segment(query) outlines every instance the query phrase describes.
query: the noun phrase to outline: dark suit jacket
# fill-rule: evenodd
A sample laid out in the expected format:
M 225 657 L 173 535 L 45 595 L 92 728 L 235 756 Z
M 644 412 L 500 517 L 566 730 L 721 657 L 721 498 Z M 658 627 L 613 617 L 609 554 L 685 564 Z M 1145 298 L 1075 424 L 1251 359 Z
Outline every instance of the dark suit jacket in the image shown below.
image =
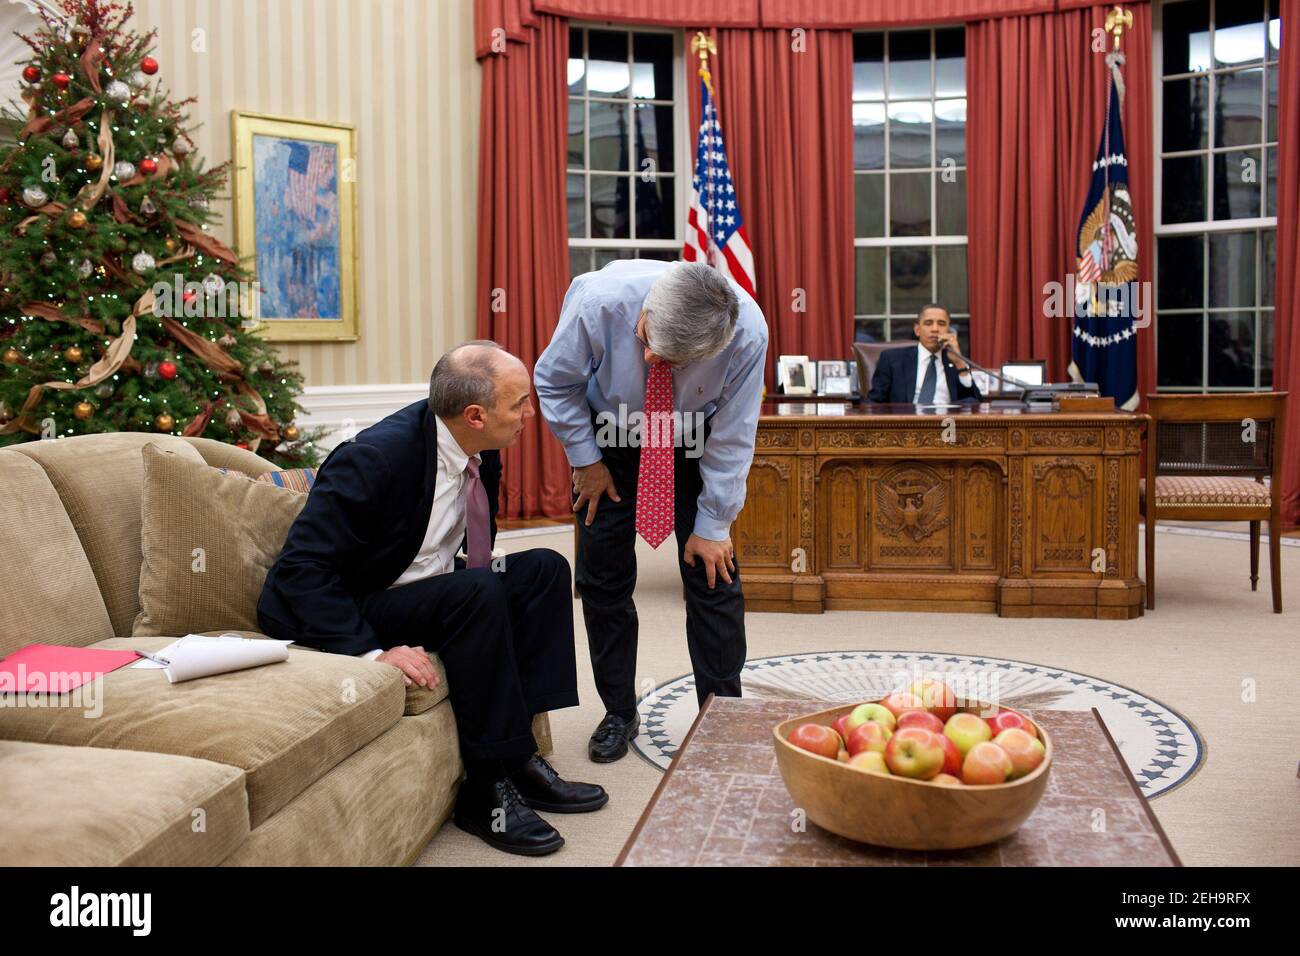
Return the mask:
M 882 352 L 871 382 L 868 400 L 873 403 L 892 403 L 913 404 L 917 386 L 917 346 L 915 344 Z M 942 362 L 950 396 L 954 403 L 980 401 L 980 392 L 974 384 L 969 387 L 961 385 L 957 368 L 944 357 Z
M 358 601 L 368 594 L 386 589 L 408 568 L 421 547 L 431 513 L 437 470 L 437 420 L 423 400 L 396 412 L 335 448 L 324 462 L 306 504 L 289 531 L 284 547 L 268 574 L 257 608 L 261 630 L 270 637 L 290 640 L 330 652 L 354 655 L 381 648 L 381 642 L 359 612 Z M 501 466 L 498 451 L 481 452 L 480 476 L 488 498 L 493 542 L 496 535 L 496 515 Z

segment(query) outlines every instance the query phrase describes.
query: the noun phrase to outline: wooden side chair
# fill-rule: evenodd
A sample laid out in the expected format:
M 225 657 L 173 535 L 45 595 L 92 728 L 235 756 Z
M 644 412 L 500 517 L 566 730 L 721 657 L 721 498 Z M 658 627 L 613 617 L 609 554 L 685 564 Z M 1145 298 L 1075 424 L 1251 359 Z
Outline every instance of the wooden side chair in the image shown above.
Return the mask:
M 1146 476 L 1141 489 L 1141 509 L 1145 524 L 1146 586 L 1147 609 L 1155 607 L 1155 524 L 1158 519 L 1197 521 L 1249 521 L 1251 588 L 1257 590 L 1259 563 L 1260 523 L 1268 520 L 1271 581 L 1274 613 L 1282 612 L 1280 572 L 1280 462 L 1287 392 L 1209 395 L 1148 395 L 1150 417 L 1146 450 Z

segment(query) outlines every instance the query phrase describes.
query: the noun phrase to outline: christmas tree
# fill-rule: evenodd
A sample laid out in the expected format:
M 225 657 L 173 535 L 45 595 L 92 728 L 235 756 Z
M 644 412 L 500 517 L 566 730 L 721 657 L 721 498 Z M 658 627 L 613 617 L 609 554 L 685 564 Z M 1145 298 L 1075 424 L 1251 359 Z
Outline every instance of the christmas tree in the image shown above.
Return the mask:
M 303 377 L 255 334 L 257 289 L 234 251 L 213 236 L 211 203 L 228 180 L 229 164 L 206 170 L 194 151 L 185 107 L 196 101 L 170 102 L 156 77 L 161 67 L 151 53 L 156 34 L 125 30 L 133 8 L 101 0 L 60 0 L 63 18 L 42 12 L 45 27 L 32 36 L 17 34 L 35 53 L 23 71 L 22 107 L 16 100 L 3 113 L 17 131 L 17 142 L 0 148 L 0 444 L 111 431 L 145 431 L 216 439 L 253 450 L 287 468 L 317 464 L 314 433 L 293 424 Z

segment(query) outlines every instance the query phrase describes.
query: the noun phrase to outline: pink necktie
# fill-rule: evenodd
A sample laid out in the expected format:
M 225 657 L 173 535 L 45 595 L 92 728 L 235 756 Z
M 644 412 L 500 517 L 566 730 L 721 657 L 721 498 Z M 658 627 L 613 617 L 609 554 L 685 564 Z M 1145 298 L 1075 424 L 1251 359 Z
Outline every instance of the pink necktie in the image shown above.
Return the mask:
M 660 362 L 650 367 L 647 379 L 641 442 L 636 511 L 636 530 L 651 547 L 657 548 L 673 529 L 674 519 L 674 444 L 672 371 L 668 363 Z
M 479 474 L 479 461 L 471 456 L 467 461 L 466 470 L 470 478 L 465 486 L 466 502 L 466 531 L 468 562 L 468 568 L 488 568 L 491 562 L 490 519 L 488 499 Z

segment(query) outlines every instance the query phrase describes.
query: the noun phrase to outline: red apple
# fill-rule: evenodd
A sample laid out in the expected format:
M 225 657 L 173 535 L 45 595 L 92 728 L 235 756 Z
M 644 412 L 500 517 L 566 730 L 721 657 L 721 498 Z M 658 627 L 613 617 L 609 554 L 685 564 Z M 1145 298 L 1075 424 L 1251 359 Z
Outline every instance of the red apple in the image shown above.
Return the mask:
M 947 786 L 954 786 L 959 787 L 963 785 L 960 779 L 956 776 L 945 772 L 938 775 L 931 779 L 931 783 Z
M 857 726 L 868 721 L 874 721 L 892 732 L 896 725 L 895 715 L 878 703 L 871 702 L 861 704 L 851 712 L 845 726 L 851 732 Z
M 953 741 L 945 734 L 941 736 L 945 749 L 945 757 L 943 767 L 943 773 L 960 777 L 963 756 Z
M 891 772 L 898 775 L 916 779 L 928 780 L 939 774 L 943 770 L 944 750 L 940 736 L 924 728 L 912 727 L 898 731 L 890 738 L 885 751 L 885 761 Z
M 897 719 L 897 726 L 899 730 L 909 726 L 918 726 L 932 731 L 938 734 L 942 734 L 944 729 L 944 721 L 931 712 L 920 710 L 908 710 L 899 715 Z
M 840 736 L 843 741 L 847 742 L 849 732 L 849 728 L 845 725 L 850 715 L 846 713 L 832 722 L 832 726 Z
M 986 722 L 973 714 L 957 713 L 948 719 L 945 725 L 944 734 L 954 743 L 964 759 L 970 750 L 978 743 L 990 741 L 992 737 L 991 730 Z
M 925 705 L 921 698 L 906 691 L 892 693 L 879 702 L 897 718 L 903 713 L 909 711 L 924 711 Z
M 1009 728 L 1001 732 L 992 742 L 1003 749 L 1011 760 L 1012 770 L 1008 779 L 1015 779 L 1027 775 L 1042 763 L 1045 758 L 1045 748 L 1039 740 L 1023 730 L 1016 728 Z
M 864 772 L 876 773 L 884 775 L 890 775 L 890 771 L 882 754 L 876 751 L 864 751 L 850 758 L 848 764 L 851 768 Z
M 857 726 L 851 731 L 847 745 L 847 749 L 851 756 L 867 750 L 872 750 L 883 753 L 893 733 L 874 721 L 868 721 Z
M 840 747 L 840 743 L 837 733 L 829 727 L 819 724 L 807 723 L 799 726 L 789 735 L 789 742 L 797 747 L 833 760 L 837 758 Z
M 1032 736 L 1037 738 L 1037 731 L 1030 722 L 1017 712 L 1006 710 L 1000 710 L 997 714 L 986 720 L 995 738 L 1000 733 L 1005 730 L 1014 728 L 1024 730 Z
M 933 678 L 927 678 L 914 682 L 907 690 L 921 698 L 926 709 L 945 722 L 957 711 L 956 695 L 953 689 L 944 682 Z
M 1012 771 L 1011 757 L 999 746 L 987 740 L 975 744 L 966 755 L 963 762 L 961 780 L 968 785 L 991 785 L 1005 783 Z

